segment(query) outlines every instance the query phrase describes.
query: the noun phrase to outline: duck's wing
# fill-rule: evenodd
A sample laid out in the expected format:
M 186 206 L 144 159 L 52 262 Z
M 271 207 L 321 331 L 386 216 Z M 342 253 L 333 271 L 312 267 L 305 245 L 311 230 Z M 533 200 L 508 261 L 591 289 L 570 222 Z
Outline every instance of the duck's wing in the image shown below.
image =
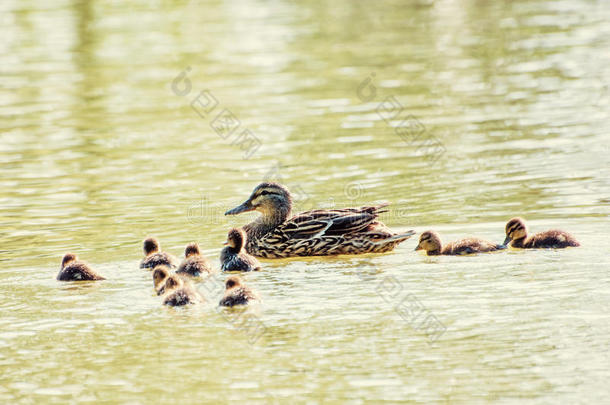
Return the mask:
M 341 209 L 306 211 L 291 218 L 283 224 L 277 227 L 273 232 L 275 236 L 285 240 L 290 239 L 308 239 L 326 236 L 337 236 L 364 231 L 374 224 L 376 219 L 380 213 L 386 211 L 380 210 L 388 204 L 383 205 Z

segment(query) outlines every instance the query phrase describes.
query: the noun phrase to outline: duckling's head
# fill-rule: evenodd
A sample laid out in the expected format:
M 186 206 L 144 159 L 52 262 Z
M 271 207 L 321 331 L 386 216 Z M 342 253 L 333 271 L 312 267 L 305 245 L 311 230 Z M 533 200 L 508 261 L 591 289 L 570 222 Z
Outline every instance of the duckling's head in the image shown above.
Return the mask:
M 278 214 L 288 216 L 292 207 L 292 199 L 290 193 L 287 188 L 277 183 L 271 182 L 265 182 L 258 185 L 254 190 L 249 198 L 242 204 L 226 212 L 225 215 L 235 215 L 244 212 L 256 210 L 263 214 L 263 216 L 274 216 Z
M 225 284 L 226 290 L 230 290 L 230 289 L 238 287 L 242 285 L 241 280 L 242 279 L 238 276 L 231 276 L 226 280 Z
M 159 241 L 155 238 L 152 237 L 145 239 L 143 243 L 143 249 L 146 256 L 150 255 L 150 254 L 158 252 L 160 250 L 160 246 Z
M 193 255 L 199 255 L 200 253 L 199 247 L 197 243 L 193 242 L 188 244 L 185 249 L 185 257 L 187 258 Z
M 247 239 L 245 232 L 241 229 L 237 228 L 233 228 L 228 232 L 227 241 L 224 243 L 233 249 L 239 252 L 244 245 Z
M 173 275 L 169 276 L 165 282 L 164 288 L 164 292 L 166 293 L 170 291 L 174 290 L 183 286 L 184 284 L 183 280 L 177 275 Z
M 154 268 L 153 273 L 153 277 L 154 287 L 156 288 L 160 286 L 170 275 L 170 268 L 164 265 L 159 265 Z
M 509 220 L 506 225 L 505 230 L 506 234 L 506 238 L 503 244 L 506 245 L 511 241 L 521 239 L 527 237 L 527 228 L 523 219 L 518 217 L 516 217 Z
M 431 231 L 427 231 L 420 234 L 419 242 L 415 250 L 424 250 L 427 252 L 433 252 L 441 250 L 442 244 L 440 237 L 437 232 Z
M 72 262 L 73 262 L 77 260 L 77 256 L 75 254 L 71 253 L 66 253 L 63 257 L 62 261 L 61 266 L 62 269 Z

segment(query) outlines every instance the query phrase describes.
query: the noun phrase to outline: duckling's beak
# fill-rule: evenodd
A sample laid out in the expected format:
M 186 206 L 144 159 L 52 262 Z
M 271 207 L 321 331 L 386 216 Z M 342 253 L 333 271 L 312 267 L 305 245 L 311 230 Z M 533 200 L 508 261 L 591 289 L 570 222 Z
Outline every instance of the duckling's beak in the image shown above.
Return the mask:
M 511 237 L 507 235 L 503 243 L 504 247 L 505 245 L 506 247 L 511 240 Z
M 421 250 L 423 249 L 419 243 L 414 250 L 415 251 Z
M 228 241 L 224 241 L 226 242 L 223 242 L 223 245 L 228 245 Z
M 256 208 L 252 205 L 250 200 L 248 200 L 236 207 L 225 212 L 225 215 L 236 215 L 245 212 L 251 211 L 255 209 Z

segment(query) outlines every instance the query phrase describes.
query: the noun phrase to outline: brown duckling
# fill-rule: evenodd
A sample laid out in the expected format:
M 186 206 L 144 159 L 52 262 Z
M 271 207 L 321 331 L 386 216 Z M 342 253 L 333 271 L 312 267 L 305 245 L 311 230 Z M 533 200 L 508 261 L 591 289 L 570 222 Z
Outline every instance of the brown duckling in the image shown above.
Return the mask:
M 193 287 L 190 282 L 183 279 L 175 274 L 168 277 L 165 282 L 164 289 L 163 304 L 171 306 L 181 306 L 203 302 L 203 298 Z
M 253 300 L 259 300 L 259 298 L 255 292 L 248 287 L 242 284 L 241 278 L 238 276 L 230 276 L 225 283 L 226 288 L 225 293 L 219 303 L 220 306 L 232 307 L 236 305 L 246 305 Z
M 572 235 L 564 231 L 555 229 L 535 234 L 529 237 L 527 228 L 523 219 L 516 217 L 508 221 L 505 228 L 506 236 L 504 244 L 509 244 L 515 248 L 556 248 L 577 247 L 581 245 Z
M 246 233 L 242 229 L 234 228 L 228 232 L 227 240 L 225 243 L 226 247 L 222 249 L 220 257 L 222 271 L 256 271 L 260 270 L 261 266 L 258 260 L 254 257 L 248 254 L 244 249 L 247 239 Z
M 494 251 L 507 248 L 506 246 L 476 238 L 468 238 L 455 241 L 448 244 L 443 247 L 439 234 L 433 231 L 425 231 L 420 236 L 419 243 L 415 249 L 416 250 L 425 250 L 428 255 L 461 255 Z
M 145 255 L 140 264 L 140 268 L 145 268 L 152 269 L 159 265 L 165 265 L 171 268 L 176 268 L 178 263 L 176 257 L 168 253 L 160 251 L 160 246 L 159 241 L 155 238 L 150 237 L 144 240 L 143 244 L 143 248 Z
M 185 260 L 180 265 L 175 273 L 182 274 L 187 274 L 196 277 L 203 275 L 208 275 L 214 272 L 212 267 L 208 259 L 200 253 L 199 247 L 197 243 L 189 243 L 185 249 Z
M 165 283 L 167 279 L 171 276 L 171 271 L 169 267 L 164 265 L 159 265 L 154 268 L 152 276 L 153 276 L 153 280 L 154 288 L 158 295 L 162 295 L 164 292 Z
M 66 253 L 63 257 L 60 271 L 57 276 L 57 281 L 74 281 L 97 280 L 105 280 L 105 278 L 96 273 L 88 264 L 78 260 L 77 256 L 72 253 Z

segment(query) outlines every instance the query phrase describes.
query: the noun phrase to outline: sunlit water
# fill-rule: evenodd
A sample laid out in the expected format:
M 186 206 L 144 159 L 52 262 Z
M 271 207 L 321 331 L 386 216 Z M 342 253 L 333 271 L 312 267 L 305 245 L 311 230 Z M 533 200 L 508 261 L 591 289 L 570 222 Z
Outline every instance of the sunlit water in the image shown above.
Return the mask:
M 605 1 L 523 1 L 299 2 L 185 2 L 7 1 L 0 5 L 2 23 L 0 117 L 0 253 L 0 401 L 49 403 L 119 401 L 135 403 L 243 400 L 250 403 L 401 401 L 444 402 L 528 401 L 542 403 L 599 403 L 610 396 L 610 260 L 610 136 L 610 8 Z M 262 179 L 281 181 L 294 192 L 297 208 L 342 207 L 386 201 L 393 203 L 382 219 L 395 230 L 438 230 L 446 242 L 470 234 L 502 242 L 505 222 L 514 215 L 524 216 L 533 232 L 560 226 L 576 235 L 583 247 L 558 251 L 510 251 L 479 256 L 428 258 L 414 251 L 417 236 L 387 255 L 264 261 L 264 271 L 243 276 L 263 297 L 262 304 L 242 312 L 220 310 L 215 306 L 224 276 L 197 285 L 210 301 L 206 305 L 182 309 L 164 308 L 153 293 L 150 273 L 137 268 L 143 237 L 157 235 L 165 248 L 179 256 L 187 242 L 197 241 L 215 263 L 228 229 L 253 219 L 252 214 L 224 218 L 224 211 L 242 202 Z M 74 284 L 55 282 L 61 255 L 73 250 L 109 279 L 103 282 Z M 233 133 L 214 132 L 214 118 L 226 108 L 240 124 Z M 244 129 L 261 147 L 242 142 Z

